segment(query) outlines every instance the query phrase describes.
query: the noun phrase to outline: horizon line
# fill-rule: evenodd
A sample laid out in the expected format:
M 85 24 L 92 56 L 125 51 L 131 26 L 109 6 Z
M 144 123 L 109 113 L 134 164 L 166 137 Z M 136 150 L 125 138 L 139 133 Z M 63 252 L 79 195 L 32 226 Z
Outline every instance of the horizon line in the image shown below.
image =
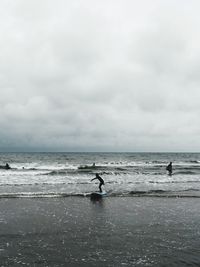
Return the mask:
M 200 150 L 199 152 L 191 151 L 159 151 L 0 151 L 0 153 L 117 153 L 115 154 L 120 153 L 164 153 L 168 154 L 179 153 L 200 153 Z

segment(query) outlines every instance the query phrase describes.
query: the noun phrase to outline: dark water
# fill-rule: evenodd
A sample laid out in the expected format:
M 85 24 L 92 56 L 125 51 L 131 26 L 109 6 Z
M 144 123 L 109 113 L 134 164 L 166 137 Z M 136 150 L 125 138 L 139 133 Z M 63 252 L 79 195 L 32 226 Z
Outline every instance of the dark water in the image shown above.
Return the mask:
M 181 153 L 52 153 L 0 153 L 0 165 L 4 165 L 7 161 L 11 166 L 11 170 L 0 169 L 0 266 L 46 266 L 50 267 L 63 266 L 75 267 L 80 266 L 128 266 L 173 267 L 200 266 L 200 201 L 200 154 Z M 83 197 L 98 189 L 98 183 L 89 181 L 94 177 L 97 171 L 104 179 L 107 196 L 100 201 L 92 202 L 89 197 Z M 166 166 L 171 160 L 173 164 L 173 175 L 169 176 L 166 172 Z M 91 166 L 95 163 L 95 167 Z
M 138 196 L 146 195 L 169 196 L 181 196 L 200 197 L 200 153 L 0 153 L 0 165 L 4 165 L 7 161 L 13 169 L 9 170 L 0 169 L 0 197 L 53 197 L 73 195 L 83 195 L 94 191 L 98 189 L 98 184 L 89 182 L 97 172 L 105 179 L 105 189 L 109 194 L 109 196 L 131 195 Z M 173 175 L 169 176 L 166 171 L 166 166 L 170 161 L 173 161 Z M 95 163 L 95 167 L 91 166 Z
M 91 202 L 89 198 L 75 197 L 66 198 L 30 199 L 0 199 L 0 266 L 46 266 L 50 267 L 63 266 L 74 267 L 78 266 L 103 267 L 126 266 L 149 267 L 175 267 L 200 266 L 200 215 L 199 211 L 200 205 L 199 200 L 194 198 L 156 198 L 114 197 L 106 198 L 99 202 Z

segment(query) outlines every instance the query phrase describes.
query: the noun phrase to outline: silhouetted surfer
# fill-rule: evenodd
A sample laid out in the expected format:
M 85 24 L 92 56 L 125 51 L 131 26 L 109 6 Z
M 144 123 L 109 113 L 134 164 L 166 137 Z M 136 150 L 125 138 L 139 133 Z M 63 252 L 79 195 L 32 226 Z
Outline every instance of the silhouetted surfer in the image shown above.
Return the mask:
M 97 172 L 96 175 L 97 176 L 90 181 L 92 181 L 96 179 L 99 180 L 100 184 L 99 185 L 99 191 L 102 192 L 101 186 L 104 185 L 104 181 Z
M 166 170 L 167 170 L 169 175 L 172 175 L 172 162 L 171 162 L 167 165 Z
M 12 168 L 10 166 L 7 162 L 5 165 L 0 165 L 0 169 L 4 169 L 8 170 Z
M 7 169 L 11 169 L 11 168 L 8 163 L 6 163 L 5 168 Z

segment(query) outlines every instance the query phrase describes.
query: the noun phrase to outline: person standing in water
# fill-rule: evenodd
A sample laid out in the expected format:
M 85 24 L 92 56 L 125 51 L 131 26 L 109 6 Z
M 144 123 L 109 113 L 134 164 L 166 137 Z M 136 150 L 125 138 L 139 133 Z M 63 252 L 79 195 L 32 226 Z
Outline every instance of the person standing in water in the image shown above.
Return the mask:
M 101 188 L 103 184 L 104 186 L 104 181 L 97 172 L 96 175 L 97 176 L 90 181 L 92 181 L 96 179 L 99 180 L 100 184 L 99 185 L 99 190 L 102 194 L 102 189 Z
M 171 162 L 167 165 L 166 170 L 167 170 L 169 175 L 171 176 L 172 174 L 172 162 Z

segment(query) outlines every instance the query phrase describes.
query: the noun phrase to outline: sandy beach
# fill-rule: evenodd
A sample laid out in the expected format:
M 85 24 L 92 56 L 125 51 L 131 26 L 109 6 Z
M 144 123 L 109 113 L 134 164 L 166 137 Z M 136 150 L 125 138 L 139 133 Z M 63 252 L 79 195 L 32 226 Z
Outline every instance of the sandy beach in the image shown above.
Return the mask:
M 64 198 L 38 198 L 0 199 L 0 266 L 74 266 L 170 266 L 200 266 L 200 215 L 199 210 L 200 206 L 199 199 L 191 198 L 112 197 L 108 197 L 99 202 L 92 202 L 88 197 L 68 197 Z

